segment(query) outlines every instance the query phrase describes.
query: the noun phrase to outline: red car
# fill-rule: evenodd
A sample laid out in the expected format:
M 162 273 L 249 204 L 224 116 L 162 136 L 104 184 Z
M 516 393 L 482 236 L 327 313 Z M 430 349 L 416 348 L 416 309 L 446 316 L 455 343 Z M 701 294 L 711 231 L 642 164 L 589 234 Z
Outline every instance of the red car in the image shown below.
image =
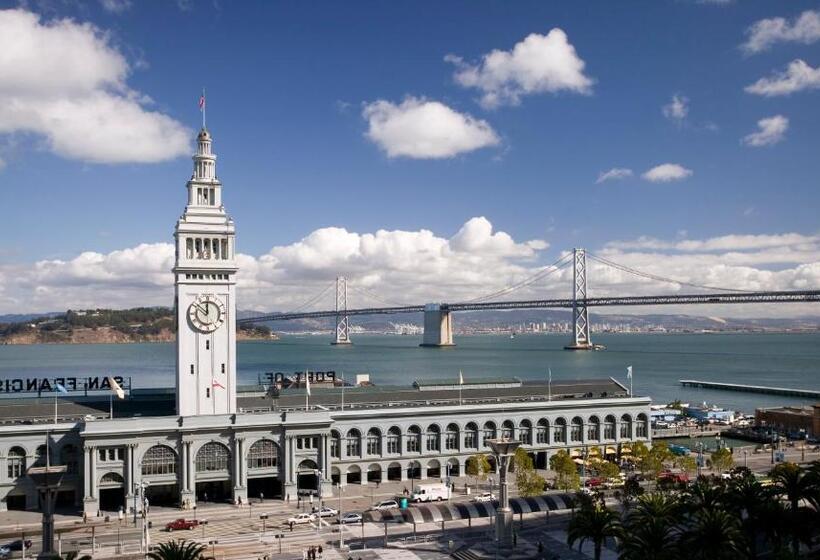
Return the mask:
M 166 530 L 170 532 L 178 530 L 192 530 L 200 524 L 197 520 L 188 520 L 181 518 L 170 522 L 166 526 Z
M 662 481 L 667 481 L 675 483 L 688 483 L 689 479 L 688 474 L 684 472 L 677 473 L 669 471 L 665 471 L 658 475 L 658 479 Z
M 597 477 L 591 477 L 585 481 L 585 486 L 591 488 L 595 488 L 599 487 L 603 485 L 605 481 L 603 478 Z

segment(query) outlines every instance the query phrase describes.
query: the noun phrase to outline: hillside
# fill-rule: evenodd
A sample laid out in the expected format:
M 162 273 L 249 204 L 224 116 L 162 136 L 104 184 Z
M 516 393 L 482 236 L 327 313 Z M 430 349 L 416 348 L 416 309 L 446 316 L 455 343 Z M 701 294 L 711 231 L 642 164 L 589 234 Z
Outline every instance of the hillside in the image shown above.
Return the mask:
M 0 323 L 0 344 L 41 344 L 46 343 L 67 344 L 122 343 L 147 342 L 170 342 L 175 340 L 175 322 L 172 308 L 162 307 L 122 310 L 99 309 L 87 310 L 70 310 L 62 314 L 51 314 L 22 321 Z M 276 338 L 267 327 L 257 327 L 253 329 L 238 328 L 237 340 Z

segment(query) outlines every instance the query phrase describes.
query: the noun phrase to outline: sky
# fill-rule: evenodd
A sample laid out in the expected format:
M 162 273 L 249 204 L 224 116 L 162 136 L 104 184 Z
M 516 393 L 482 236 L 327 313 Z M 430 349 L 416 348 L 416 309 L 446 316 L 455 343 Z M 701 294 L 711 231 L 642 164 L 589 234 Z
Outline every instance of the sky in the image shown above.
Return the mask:
M 184 206 L 194 136 L 202 121 L 197 105 L 203 87 L 226 208 L 237 224 L 239 309 L 289 310 L 315 295 L 341 274 L 362 291 L 351 297 L 353 306 L 379 303 L 365 292 L 393 302 L 455 301 L 477 297 L 523 280 L 580 246 L 595 255 L 681 283 L 648 281 L 591 262 L 590 296 L 692 292 L 685 283 L 752 290 L 820 288 L 820 3 L 795 0 L 663 0 L 635 2 L 229 2 L 218 0 L 30 0 L 0 3 L 0 196 L 4 241 L 0 247 L 0 313 L 23 313 L 85 307 L 131 307 L 172 303 L 173 226 Z M 516 297 L 570 295 L 571 271 L 565 269 L 514 293 Z M 708 312 L 734 316 L 784 316 L 818 312 L 802 306 L 749 306 Z M 331 306 L 330 292 L 313 307 Z

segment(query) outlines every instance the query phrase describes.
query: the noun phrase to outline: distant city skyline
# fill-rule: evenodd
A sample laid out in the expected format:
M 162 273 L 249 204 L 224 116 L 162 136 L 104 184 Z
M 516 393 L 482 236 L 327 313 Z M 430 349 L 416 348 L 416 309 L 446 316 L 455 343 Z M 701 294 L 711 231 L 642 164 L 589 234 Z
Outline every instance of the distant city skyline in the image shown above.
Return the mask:
M 331 3 L 295 4 L 206 2 L 146 3 L 121 0 L 82 2 L 0 2 L 0 196 L 6 225 L 0 255 L 0 314 L 53 311 L 71 308 L 167 305 L 172 301 L 172 225 L 184 207 L 194 137 L 202 119 L 197 105 L 203 86 L 226 209 L 237 223 L 239 309 L 290 310 L 317 293 L 340 274 L 383 299 L 405 303 L 469 299 L 521 280 L 576 246 L 655 275 L 726 288 L 761 290 L 820 288 L 820 157 L 820 10 L 814 2 L 671 0 L 639 5 L 598 3 Z M 589 291 L 594 295 L 686 292 L 685 286 L 645 281 L 592 265 Z M 784 305 L 685 310 L 720 317 L 818 315 L 818 310 Z M 520 295 L 569 295 L 571 271 L 562 271 Z M 358 293 L 359 304 L 379 304 Z M 332 294 L 316 305 L 329 307 Z

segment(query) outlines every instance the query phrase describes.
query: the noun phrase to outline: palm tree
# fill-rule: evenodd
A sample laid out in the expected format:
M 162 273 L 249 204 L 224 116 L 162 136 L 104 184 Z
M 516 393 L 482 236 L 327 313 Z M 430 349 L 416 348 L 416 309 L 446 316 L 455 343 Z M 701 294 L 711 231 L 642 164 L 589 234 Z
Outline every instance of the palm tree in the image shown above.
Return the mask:
M 731 481 L 726 494 L 726 504 L 732 512 L 740 521 L 745 535 L 749 559 L 757 559 L 757 547 L 760 529 L 765 525 L 761 524 L 766 508 L 770 508 L 773 500 L 773 494 L 758 482 L 753 475 L 749 474 L 740 478 Z
M 722 481 L 713 477 L 699 477 L 693 485 L 688 490 L 685 502 L 691 512 L 697 512 L 706 509 L 710 510 L 717 509 L 722 509 L 726 497 L 725 486 Z
M 696 511 L 690 518 L 681 540 L 681 549 L 686 551 L 686 555 L 693 560 L 736 560 L 742 557 L 744 548 L 743 536 L 738 519 L 726 512 L 719 509 L 708 509 L 704 508 Z
M 774 483 L 777 493 L 786 497 L 790 505 L 790 512 L 795 530 L 800 526 L 799 522 L 801 517 L 799 513 L 801 501 L 815 496 L 817 491 L 814 481 L 814 475 L 810 474 L 795 463 L 781 463 L 772 469 L 770 476 Z M 792 537 L 792 553 L 796 558 L 798 554 L 800 535 L 794 530 Z
M 567 542 L 571 548 L 577 540 L 581 547 L 586 540 L 591 540 L 594 545 L 594 560 L 600 560 L 603 543 L 607 537 L 618 537 L 621 533 L 621 527 L 619 517 L 615 512 L 596 502 L 591 505 L 585 505 L 573 515 L 568 527 Z
M 625 519 L 623 532 L 619 549 L 621 554 L 620 558 L 627 560 L 642 560 L 650 557 L 656 560 L 677 560 L 679 556 L 677 549 L 678 532 L 675 525 L 681 509 L 680 501 L 674 496 L 663 493 L 644 494 L 638 498 L 636 503 Z
M 176 540 L 158 544 L 146 557 L 152 560 L 200 560 L 206 548 L 205 545 L 191 541 L 181 540 L 177 541 Z

